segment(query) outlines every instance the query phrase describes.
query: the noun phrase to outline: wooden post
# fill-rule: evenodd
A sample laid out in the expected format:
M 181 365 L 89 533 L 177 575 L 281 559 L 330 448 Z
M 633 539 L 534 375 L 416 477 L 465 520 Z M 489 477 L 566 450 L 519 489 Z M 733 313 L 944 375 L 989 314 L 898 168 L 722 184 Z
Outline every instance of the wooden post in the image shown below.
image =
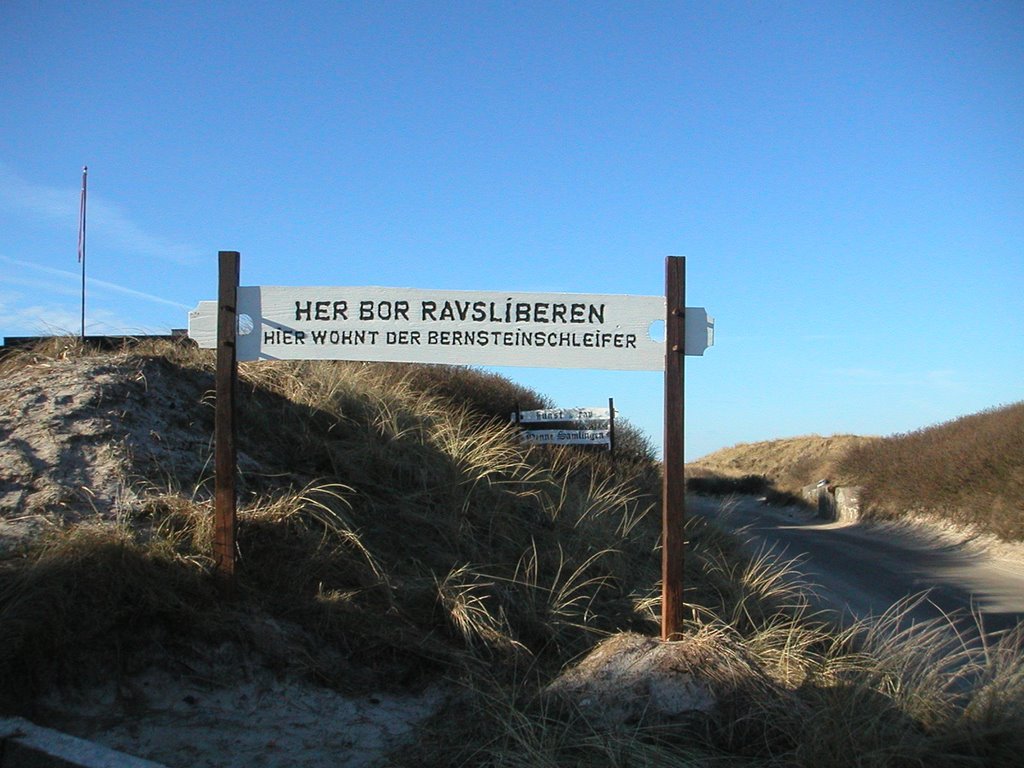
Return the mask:
M 613 398 L 609 398 L 609 449 L 611 457 L 614 461 L 615 457 L 615 412 Z
M 220 251 L 219 257 L 218 321 L 217 330 L 215 441 L 215 514 L 213 551 L 216 572 L 230 578 L 235 572 L 236 526 L 236 417 L 237 367 L 236 342 L 237 316 L 237 290 L 239 283 L 240 253 L 231 251 Z
M 663 490 L 662 563 L 662 641 L 668 641 L 681 634 L 683 628 L 685 488 L 684 467 L 684 386 L 685 335 L 685 257 L 667 257 L 666 262 L 666 344 Z

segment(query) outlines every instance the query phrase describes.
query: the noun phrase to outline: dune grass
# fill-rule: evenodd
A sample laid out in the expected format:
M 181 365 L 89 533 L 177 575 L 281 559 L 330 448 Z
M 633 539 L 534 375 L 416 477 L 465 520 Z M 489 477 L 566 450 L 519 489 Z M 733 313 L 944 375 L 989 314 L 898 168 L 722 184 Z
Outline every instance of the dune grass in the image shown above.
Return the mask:
M 641 722 L 613 730 L 598 729 L 580 713 L 552 706 L 542 692 L 557 674 L 602 639 L 622 632 L 657 633 L 660 568 L 659 469 L 641 449 L 611 462 L 606 454 L 565 448 L 523 448 L 506 424 L 509 398 L 544 405 L 543 398 L 502 380 L 463 369 L 436 370 L 357 364 L 274 363 L 242 366 L 240 449 L 245 458 L 238 529 L 239 574 L 231 591 L 212 575 L 212 507 L 208 475 L 141 478 L 137 504 L 118 518 L 61 527 L 21 556 L 0 563 L 0 707 L 30 715 L 35 697 L 46 688 L 132 673 L 157 659 L 219 658 L 228 677 L 253 659 L 346 691 L 400 688 L 444 676 L 457 692 L 415 746 L 391 759 L 397 766 L 920 766 L 1011 765 L 1024 753 L 1024 681 L 1020 631 L 985 641 L 959 637 L 942 621 L 907 628 L 904 607 L 840 632 L 812 610 L 796 564 L 768 555 L 746 559 L 732 540 L 700 519 L 687 520 L 687 636 L 725 659 L 734 653 L 754 662 L 764 685 L 713 714 L 669 726 Z M 209 381 L 211 359 L 189 348 L 160 346 L 107 355 L 111 364 Z M 5 363 L 24 366 L 93 352 L 61 349 Z M 203 397 L 181 408 L 207 408 Z
M 209 477 L 150 478 L 140 504 L 116 523 L 93 526 L 85 540 L 77 527 L 62 531 L 28 559 L 4 565 L 4 626 L 10 634 L 0 659 L 3 669 L 21 668 L 28 692 L 61 675 L 87 674 L 96 650 L 93 638 L 124 631 L 115 645 L 139 644 L 151 615 L 160 633 L 223 633 L 234 617 L 222 622 L 218 614 L 259 610 L 315 633 L 314 645 L 335 643 L 366 666 L 399 677 L 423 665 L 456 664 L 466 656 L 510 664 L 523 655 L 557 662 L 558 654 L 576 654 L 604 632 L 652 626 L 652 615 L 634 609 L 654 588 L 656 524 L 648 515 L 658 489 L 646 458 L 625 456 L 616 462 L 569 449 L 522 449 L 507 423 L 510 401 L 542 406 L 543 399 L 502 379 L 456 370 L 411 372 L 407 366 L 297 363 L 242 366 L 239 448 L 244 455 L 239 527 L 240 572 L 235 600 L 223 603 L 210 579 L 211 506 Z M 109 358 L 135 371 L 148 354 L 146 365 L 170 366 L 183 376 L 209 375 L 210 359 L 194 350 L 161 347 L 157 352 L 139 348 Z M 101 589 L 93 601 L 64 600 L 79 570 L 98 569 L 100 553 L 105 579 L 142 585 L 135 591 Z M 181 578 L 197 590 L 182 621 L 163 627 L 157 607 L 178 605 L 172 594 Z M 84 353 L 63 347 L 26 353 L 20 365 Z M 106 612 L 113 614 L 100 633 L 66 631 Z M 29 604 L 45 605 L 57 600 L 61 607 L 23 620 L 15 616 Z M 119 617 L 125 609 L 139 620 L 123 624 Z M 135 572 L 144 566 L 153 569 L 152 579 Z M 81 556 L 67 554 L 81 538 Z
M 809 435 L 740 444 L 719 450 L 700 458 L 688 466 L 688 476 L 735 482 L 748 478 L 753 480 L 758 478 L 780 492 L 798 494 L 803 486 L 815 483 L 822 479 L 835 480 L 839 460 L 855 447 L 869 448 L 879 438 L 850 435 Z
M 840 472 L 863 485 L 862 502 L 866 515 L 877 518 L 899 517 L 905 511 L 925 511 L 962 525 L 968 525 L 1012 541 L 1024 541 L 1024 402 L 971 415 L 925 429 L 895 436 L 849 451 L 840 464 Z
M 463 689 L 452 711 L 474 713 L 474 718 L 439 716 L 417 744 L 394 758 L 397 766 L 668 766 L 685 765 L 846 767 L 933 766 L 1006 766 L 1019 764 L 1024 722 L 1024 684 L 1020 630 L 989 642 L 959 638 L 942 620 L 907 626 L 909 602 L 837 634 L 809 616 L 777 615 L 746 633 L 709 615 L 697 615 L 688 628 L 688 641 L 701 643 L 720 660 L 739 650 L 745 659 L 753 659 L 766 679 L 751 682 L 754 694 L 730 701 L 717 712 L 670 724 L 642 721 L 611 729 L 597 727 L 578 711 L 557 708 L 532 681 L 500 682 L 481 674 L 462 677 Z
M 689 486 L 694 492 L 715 495 L 742 493 L 764 495 L 780 503 L 798 501 L 799 488 L 827 479 L 831 485 L 860 486 L 861 515 L 866 519 L 889 520 L 922 514 L 1010 541 L 1024 541 L 1024 402 L 991 409 L 907 433 L 881 438 L 845 436 L 794 438 L 739 445 L 713 453 L 688 466 Z

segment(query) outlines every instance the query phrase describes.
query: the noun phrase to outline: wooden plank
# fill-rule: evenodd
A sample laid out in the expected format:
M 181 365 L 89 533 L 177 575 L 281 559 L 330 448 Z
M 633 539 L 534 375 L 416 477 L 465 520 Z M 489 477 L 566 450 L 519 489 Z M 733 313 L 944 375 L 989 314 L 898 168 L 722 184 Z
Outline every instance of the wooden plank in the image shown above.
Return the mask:
M 684 558 L 685 550 L 684 533 L 685 511 L 684 442 L 684 347 L 686 334 L 685 287 L 685 259 L 681 257 L 667 257 L 666 264 L 665 408 L 663 457 L 662 604 L 662 640 L 671 640 L 682 634 L 684 615 Z
M 685 312 L 685 354 L 689 356 L 702 356 L 705 350 L 714 345 L 714 318 L 708 315 L 704 308 L 694 307 L 686 307 Z
M 235 573 L 236 521 L 236 468 L 237 464 L 236 425 L 237 363 L 236 351 L 237 301 L 240 254 L 232 251 L 221 251 L 219 257 L 218 321 L 217 332 L 215 439 L 215 511 L 213 555 L 217 572 L 230 578 Z
M 609 414 L 609 447 L 611 454 L 614 460 L 616 454 L 615 425 L 615 418 L 616 414 L 614 406 L 614 402 L 613 398 L 609 398 L 609 404 L 608 408 Z
M 265 359 L 314 359 L 328 355 L 328 359 L 348 359 L 338 352 L 327 353 L 317 347 L 310 351 L 301 345 L 309 343 L 308 338 L 299 344 L 294 336 L 280 336 L 281 343 L 292 348 L 283 352 L 272 344 L 263 345 L 258 335 L 247 334 L 240 341 L 238 357 L 239 361 Z M 699 356 L 714 344 L 714 320 L 703 307 L 687 307 L 686 344 L 686 355 Z M 217 315 L 217 301 L 202 301 L 189 313 L 188 335 L 199 347 L 212 349 L 216 347 Z M 260 317 L 261 293 L 274 287 L 244 286 L 239 288 L 239 298 L 240 312 L 253 318 L 254 331 L 273 323 L 272 319 Z M 380 355 L 379 360 L 401 361 L 388 355 L 396 351 L 387 345 L 376 344 L 375 353 Z M 664 300 L 655 296 L 660 303 L 659 318 L 664 312 Z M 661 344 L 659 342 L 657 354 L 663 365 Z M 377 342 L 388 339 L 378 335 Z M 419 360 L 419 362 L 440 362 L 432 360 Z M 402 356 L 408 351 L 400 351 Z
M 188 335 L 196 344 L 199 348 L 208 349 L 217 349 L 218 317 L 218 301 L 200 301 L 194 309 L 189 311 L 188 320 Z
M 559 429 L 557 430 L 528 430 L 520 433 L 520 441 L 529 444 L 593 445 L 610 445 L 610 431 L 606 429 L 602 430 L 578 429 Z
M 429 290 L 407 288 L 250 286 L 238 288 L 238 315 L 253 318 L 253 332 L 238 336 L 238 361 L 265 359 L 328 359 L 625 370 L 662 370 L 664 363 L 662 342 L 651 337 L 651 326 L 665 315 L 663 297 L 592 294 L 563 294 Z M 209 341 L 207 309 L 200 305 L 190 318 L 190 333 Z
M 534 423 L 563 422 L 609 420 L 611 413 L 608 408 L 592 408 L 579 407 L 575 408 L 563 408 L 519 411 L 519 423 L 529 424 Z M 516 421 L 516 414 L 512 414 L 512 420 Z
M 547 359 L 546 367 L 604 367 L 633 370 L 661 370 L 664 364 L 662 344 L 651 337 L 650 326 L 665 314 L 663 297 L 597 294 L 436 291 L 409 288 L 244 286 L 238 288 L 238 316 L 251 318 L 251 331 L 241 330 L 236 354 L 239 361 L 263 359 L 335 359 L 410 362 L 467 362 L 465 355 L 482 358 L 470 362 L 484 364 L 537 365 L 537 356 Z M 714 320 L 702 307 L 687 308 L 686 355 L 700 355 L 714 343 Z M 200 302 L 189 314 L 189 336 L 202 348 L 216 347 L 216 302 Z M 609 358 L 634 359 L 606 366 Z

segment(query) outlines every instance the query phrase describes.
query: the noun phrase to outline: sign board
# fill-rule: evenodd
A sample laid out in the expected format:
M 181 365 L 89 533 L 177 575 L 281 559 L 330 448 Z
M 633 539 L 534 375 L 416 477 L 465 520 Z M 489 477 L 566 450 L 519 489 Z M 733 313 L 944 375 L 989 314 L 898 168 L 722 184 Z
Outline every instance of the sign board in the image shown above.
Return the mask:
M 237 360 L 321 359 L 664 371 L 666 342 L 651 335 L 665 320 L 665 297 L 586 294 L 489 292 L 370 287 L 305 287 L 243 286 L 237 288 Z M 216 346 L 217 302 L 202 302 L 189 314 L 189 335 L 201 348 Z M 701 355 L 713 342 L 713 321 L 702 308 L 687 308 L 686 354 Z
M 520 442 L 530 444 L 588 445 L 611 445 L 610 430 L 606 429 L 595 430 L 589 429 L 556 429 L 554 430 L 532 430 L 520 432 Z
M 608 420 L 612 417 L 610 408 L 557 408 L 553 409 L 522 411 L 511 414 L 511 420 L 522 424 L 579 421 Z
M 511 414 L 511 420 L 518 425 L 545 424 L 563 424 L 558 429 L 527 429 L 520 433 L 520 441 L 527 444 L 560 445 L 605 445 L 614 451 L 614 439 L 615 415 L 613 400 L 609 397 L 609 407 L 587 407 L 559 408 L 523 411 L 517 411 Z M 607 422 L 607 427 L 599 429 L 588 428 L 585 424 L 594 422 Z

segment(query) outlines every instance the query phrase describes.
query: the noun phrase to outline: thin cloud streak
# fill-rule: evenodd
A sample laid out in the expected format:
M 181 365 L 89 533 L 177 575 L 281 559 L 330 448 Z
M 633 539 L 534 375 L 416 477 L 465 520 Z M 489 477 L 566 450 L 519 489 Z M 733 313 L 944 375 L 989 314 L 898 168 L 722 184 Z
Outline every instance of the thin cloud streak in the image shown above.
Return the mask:
M 80 331 L 80 311 L 72 305 L 37 303 L 25 306 L 20 295 L 0 293 L 0 328 L 5 329 L 1 335 L 8 339 L 13 336 L 58 335 L 77 335 Z M 141 326 L 127 322 L 115 312 L 104 308 L 94 308 L 88 315 L 86 332 L 90 334 L 115 333 L 132 335 L 166 333 L 166 328 L 162 326 Z
M 0 324 L 5 328 L 15 328 L 15 333 L 6 333 L 6 337 L 22 335 L 78 335 L 80 328 L 80 315 L 75 311 L 64 306 L 56 305 L 35 304 L 30 306 L 12 306 L 4 297 L 0 295 Z M 101 333 L 124 325 L 114 313 L 104 310 L 96 310 L 88 320 L 86 329 L 87 333 Z
M 87 277 L 86 284 L 87 288 L 91 286 L 105 289 L 149 301 L 188 311 L 194 308 L 187 305 L 116 284 Z M 64 279 L 80 281 L 80 274 L 10 258 L 5 256 L 0 256 L 0 260 L 20 267 L 32 269 Z
M 205 250 L 197 246 L 176 242 L 158 235 L 151 234 L 135 223 L 122 207 L 90 192 L 88 203 L 88 243 L 108 243 L 113 248 L 146 257 L 157 258 L 179 264 L 190 264 L 200 259 Z M 8 170 L 4 164 L 0 163 L 0 205 L 8 209 L 27 214 L 44 222 L 66 224 L 70 229 L 79 220 L 80 189 L 48 187 L 28 182 Z
M 5 276 L 5 282 L 7 286 L 26 288 L 32 289 L 36 293 L 41 292 L 45 292 L 52 295 L 67 296 L 67 297 L 80 296 L 80 282 L 77 288 L 69 282 L 66 284 L 49 281 L 39 278 L 15 276 Z

